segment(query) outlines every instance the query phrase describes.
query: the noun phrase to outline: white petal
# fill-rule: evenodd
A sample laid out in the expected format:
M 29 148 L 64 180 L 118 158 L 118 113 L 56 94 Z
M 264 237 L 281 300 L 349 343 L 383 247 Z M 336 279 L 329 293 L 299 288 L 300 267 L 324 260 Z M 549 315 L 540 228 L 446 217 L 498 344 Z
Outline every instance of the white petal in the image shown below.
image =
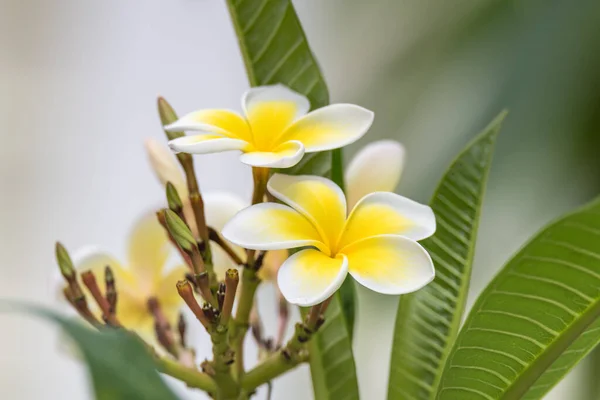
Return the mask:
M 270 179 L 267 186 L 268 190 L 273 196 L 292 207 L 310 220 L 320 233 L 325 243 L 331 248 L 336 244 L 344 226 L 346 218 L 346 201 L 342 190 L 330 180 L 322 177 L 306 175 L 302 176 L 295 176 L 280 174 L 275 174 Z
M 436 230 L 435 215 L 430 207 L 416 202 L 405 197 L 389 192 L 376 192 L 363 197 L 357 204 L 349 215 L 339 246 L 343 247 L 359 240 L 378 235 L 391 234 L 403 236 L 415 240 L 420 240 L 431 236 Z
M 145 144 L 147 155 L 153 170 L 158 179 L 163 186 L 168 182 L 171 182 L 176 188 L 180 196 L 185 197 L 187 196 L 187 188 L 184 176 L 173 154 L 167 146 L 154 139 L 146 139 Z
M 346 257 L 331 258 L 314 249 L 307 249 L 294 254 L 283 263 L 278 273 L 278 285 L 281 292 L 288 302 L 302 306 L 310 306 L 318 304 L 330 297 L 342 284 L 348 272 L 348 263 Z
M 245 201 L 240 197 L 228 192 L 209 192 L 203 195 L 207 224 L 220 232 L 228 221 L 236 215 L 241 210 L 249 206 L 249 203 Z
M 242 150 L 247 147 L 248 143 L 242 140 L 227 138 L 219 135 L 209 134 L 203 134 L 205 135 L 186 136 L 169 141 L 169 147 L 176 152 L 182 152 L 194 154 L 202 154 L 223 152 L 233 150 Z
M 118 268 L 122 268 L 120 262 L 108 252 L 97 246 L 86 246 L 79 249 L 72 254 L 72 261 L 76 270 L 80 272 L 91 270 L 96 274 L 104 271 L 104 268 L 108 265 L 113 269 Z
M 365 239 L 342 249 L 343 254 L 347 256 L 350 274 L 362 285 L 378 293 L 398 295 L 413 292 L 421 288 L 433 280 L 435 276 L 434 265 L 428 253 L 419 243 L 404 237 L 393 235 L 382 235 Z
M 290 141 L 280 145 L 272 152 L 253 151 L 244 153 L 240 156 L 240 160 L 245 164 L 256 167 L 279 168 L 288 168 L 297 164 L 302 158 L 304 154 L 304 148 L 300 142 L 296 141 Z
M 405 157 L 405 149 L 399 142 L 391 140 L 381 140 L 369 144 L 356 154 L 347 167 L 345 179 L 348 202 L 348 207 L 351 208 L 363 197 L 368 194 L 374 192 L 393 192 L 398 184 L 403 169 Z
M 314 152 L 334 149 L 339 148 L 354 142 L 363 136 L 369 130 L 374 118 L 374 113 L 371 111 L 359 106 L 350 104 L 334 104 L 316 110 L 299 119 L 288 128 L 283 134 L 280 139 L 281 141 L 296 140 L 302 142 L 307 152 Z
M 203 196 L 204 198 L 205 211 L 208 225 L 215 229 L 220 233 L 227 222 L 238 212 L 248 206 L 247 202 L 237 196 L 230 193 L 222 192 L 209 192 Z M 215 271 L 219 279 L 224 279 L 226 270 L 232 268 L 238 267 L 221 247 L 213 244 L 212 249 L 213 262 Z M 230 243 L 231 247 L 242 260 L 246 259 L 245 251 L 240 247 Z
M 247 249 L 266 250 L 274 250 L 287 249 L 305 246 L 315 246 L 320 248 L 324 246 L 316 229 L 306 218 L 288 206 L 274 203 L 261 203 L 245 209 L 236 214 L 225 226 L 222 232 L 223 236 L 231 242 Z
M 254 107 L 258 107 L 267 102 L 291 102 L 295 104 L 296 108 L 295 119 L 300 117 L 306 114 L 310 108 L 310 103 L 306 96 L 296 92 L 281 84 L 277 84 L 275 85 L 270 85 L 257 87 L 249 89 L 243 96 L 242 101 L 242 107 L 247 118 L 251 114 Z

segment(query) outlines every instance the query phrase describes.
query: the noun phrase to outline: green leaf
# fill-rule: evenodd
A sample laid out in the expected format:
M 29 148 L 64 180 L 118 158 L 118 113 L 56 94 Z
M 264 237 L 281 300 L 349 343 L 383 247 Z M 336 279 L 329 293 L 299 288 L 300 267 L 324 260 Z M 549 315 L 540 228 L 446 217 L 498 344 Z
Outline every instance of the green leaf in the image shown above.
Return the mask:
M 329 178 L 331 177 L 331 168 L 332 164 L 331 159 L 331 152 L 320 152 L 318 153 L 305 154 L 301 161 L 296 165 L 290 168 L 280 170 L 280 172 L 293 175 L 317 175 Z
M 237 36 L 251 86 L 256 86 L 281 83 L 308 97 L 313 108 L 319 108 L 329 104 L 329 94 L 319 67 L 310 49 L 300 23 L 290 0 L 226 0 Z M 350 398 L 358 398 L 358 387 L 350 338 L 345 319 L 341 309 L 339 295 L 336 294 L 329 307 L 326 325 L 320 329 L 311 344 L 311 368 L 316 399 L 320 400 L 341 393 Z M 285 171 L 285 173 L 330 175 L 332 165 L 331 152 L 305 156 L 303 161 L 296 167 Z M 315 373 L 319 369 L 324 373 Z M 337 372 L 342 371 L 343 376 Z
M 315 400 L 341 399 L 350 400 L 359 398 L 356 370 L 355 364 L 351 349 L 352 345 L 344 315 L 341 308 L 339 299 L 335 298 L 330 304 L 326 312 L 324 325 L 319 329 L 318 334 L 309 342 L 311 374 Z
M 458 156 L 444 175 L 430 202 L 436 216 L 437 228 L 435 235 L 421 243 L 429 251 L 436 268 L 436 277 L 433 282 L 415 293 L 401 297 L 395 325 L 388 393 L 388 399 L 433 399 L 445 362 L 458 331 L 464 309 L 470 278 L 478 225 L 496 138 L 507 112 L 502 112 Z
M 20 304 L 4 303 L 9 309 L 26 311 L 48 319 L 58 324 L 76 344 L 85 360 L 93 383 L 95 398 L 99 400 L 130 400 L 134 399 L 157 400 L 177 400 L 177 396 L 168 388 L 156 371 L 155 363 L 140 340 L 134 336 L 121 330 L 107 329 L 99 331 L 85 327 L 79 322 L 70 320 L 60 316 L 51 311 L 35 306 L 27 306 Z
M 597 319 L 600 315 L 600 197 L 588 205 L 550 225 L 538 234 L 511 259 L 480 295 L 469 315 L 448 358 L 438 391 L 438 400 L 500 399 L 538 398 L 551 387 L 595 345 L 600 341 L 600 331 Z
M 237 36 L 251 86 L 257 86 L 281 83 L 308 97 L 311 103 L 312 108 L 319 108 L 329 104 L 329 97 L 328 90 L 316 60 L 310 49 L 303 30 L 290 0 L 227 0 L 231 17 Z

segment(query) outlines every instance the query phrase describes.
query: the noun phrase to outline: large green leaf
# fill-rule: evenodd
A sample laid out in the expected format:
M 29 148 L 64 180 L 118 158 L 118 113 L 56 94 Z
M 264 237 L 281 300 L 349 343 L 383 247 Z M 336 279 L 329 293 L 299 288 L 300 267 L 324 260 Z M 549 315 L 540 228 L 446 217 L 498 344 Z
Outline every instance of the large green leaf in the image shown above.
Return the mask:
M 38 307 L 9 304 L 4 303 L 7 309 L 22 309 L 48 319 L 56 323 L 72 338 L 85 360 L 93 383 L 95 398 L 99 400 L 134 400 L 138 399 L 153 400 L 177 400 L 177 398 L 165 384 L 157 372 L 155 363 L 140 340 L 124 331 L 109 329 L 98 331 L 85 327 L 79 322 L 64 318 L 50 311 Z
M 329 103 L 329 94 L 319 67 L 310 49 L 300 23 L 290 0 L 226 0 L 251 85 L 256 86 L 281 83 L 308 97 L 313 108 L 323 107 Z M 353 318 L 354 306 L 342 309 L 339 295 L 335 295 L 329 307 L 326 324 L 320 330 L 311 343 L 311 367 L 316 400 L 334 398 L 339 392 L 350 398 L 358 397 L 358 386 L 356 378 L 354 361 L 345 311 L 353 314 L 348 316 Z M 299 166 L 285 172 L 306 174 L 310 173 L 330 176 L 332 164 L 330 153 L 306 156 Z M 339 166 L 336 160 L 336 174 Z
M 231 17 L 237 36 L 251 86 L 257 86 L 281 83 L 308 97 L 313 108 L 323 107 L 329 103 L 329 97 L 327 88 L 319 67 L 311 51 L 293 6 L 290 0 L 227 0 Z
M 444 175 L 431 201 L 431 206 L 436 216 L 437 228 L 435 235 L 422 243 L 432 256 L 436 269 L 436 278 L 431 284 L 412 294 L 401 297 L 397 316 L 393 343 L 388 395 L 389 399 L 433 399 L 444 364 L 458 331 L 465 304 L 470 278 L 477 231 L 484 193 L 492 158 L 496 137 L 506 113 L 504 111 L 490 123 L 479 136 L 462 151 Z
M 438 399 L 447 400 L 539 398 L 551 387 L 600 340 L 600 325 L 596 321 L 600 314 L 600 198 L 586 206 L 552 224 L 537 235 L 514 256 L 485 289 L 476 302 L 463 327 L 448 358 L 438 390 Z

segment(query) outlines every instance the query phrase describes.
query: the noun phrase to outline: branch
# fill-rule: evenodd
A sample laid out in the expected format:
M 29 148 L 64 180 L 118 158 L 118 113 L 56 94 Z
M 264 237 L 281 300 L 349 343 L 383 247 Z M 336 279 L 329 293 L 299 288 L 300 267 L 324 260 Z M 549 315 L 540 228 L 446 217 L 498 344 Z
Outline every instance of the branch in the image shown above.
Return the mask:
M 188 387 L 200 389 L 212 394 L 214 394 L 217 389 L 214 380 L 206 374 L 200 372 L 195 369 L 184 366 L 173 360 L 161 357 L 156 359 L 157 363 L 157 367 L 160 372 L 180 380 L 186 383 Z

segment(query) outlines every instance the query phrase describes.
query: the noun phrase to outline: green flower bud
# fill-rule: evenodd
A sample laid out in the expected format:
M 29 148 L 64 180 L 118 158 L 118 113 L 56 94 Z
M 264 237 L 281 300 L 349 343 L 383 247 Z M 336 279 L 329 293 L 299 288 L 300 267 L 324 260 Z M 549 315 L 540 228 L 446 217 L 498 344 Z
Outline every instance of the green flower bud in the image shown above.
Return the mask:
M 183 206 L 181 199 L 175 187 L 171 182 L 167 182 L 166 187 L 166 195 L 169 208 L 171 210 L 178 214 L 182 210 Z
M 165 220 L 167 228 L 169 232 L 177 244 L 183 249 L 188 252 L 192 251 L 197 245 L 196 241 L 191 231 L 184 221 L 174 212 L 170 210 L 165 210 Z
M 71 259 L 67 251 L 63 245 L 59 242 L 57 242 L 55 247 L 56 259 L 60 269 L 61 273 L 65 279 L 69 281 L 75 279 L 75 270 Z
M 175 112 L 168 102 L 162 97 L 158 97 L 158 109 L 161 122 L 163 126 L 173 123 L 178 120 L 178 118 Z M 171 140 L 181 137 L 185 135 L 183 132 L 170 132 L 164 131 L 170 141 Z

